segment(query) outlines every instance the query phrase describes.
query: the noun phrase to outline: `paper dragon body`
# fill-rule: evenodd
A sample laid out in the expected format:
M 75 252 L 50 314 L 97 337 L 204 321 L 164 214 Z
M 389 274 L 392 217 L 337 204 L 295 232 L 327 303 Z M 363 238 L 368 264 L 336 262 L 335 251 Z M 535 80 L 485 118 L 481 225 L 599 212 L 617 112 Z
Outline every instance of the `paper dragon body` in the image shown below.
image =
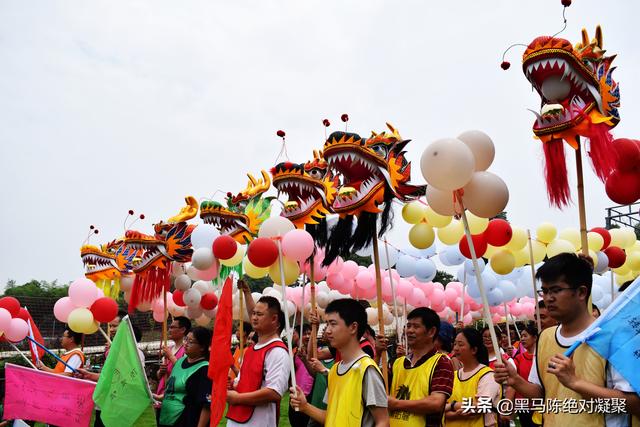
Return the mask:
M 589 153 L 596 175 L 604 181 L 613 169 L 616 157 L 611 147 L 613 139 L 609 131 L 616 126 L 620 119 L 618 111 L 620 95 L 618 85 L 611 76 L 615 68 L 611 66 L 615 56 L 605 56 L 601 28 L 597 26 L 594 38 L 590 41 L 586 30 L 582 29 L 582 40 L 574 46 L 565 39 L 545 36 L 534 39 L 527 48 L 523 56 L 523 72 L 541 97 L 541 108 L 533 127 L 534 135 L 543 142 L 545 161 L 545 173 L 548 195 L 551 203 L 559 207 L 569 204 L 570 195 L 564 151 L 563 140 L 574 149 L 579 149 L 579 137 L 589 138 Z
M 378 229 L 381 236 L 390 225 L 392 212 L 391 206 L 393 199 L 397 198 L 403 201 L 408 201 L 424 194 L 425 187 L 410 185 L 411 165 L 406 159 L 404 148 L 410 140 L 404 140 L 393 126 L 386 124 L 390 132 L 375 133 L 368 139 L 363 139 L 355 133 L 337 132 L 332 133 L 324 145 L 323 155 L 330 168 L 342 177 L 342 184 L 332 205 L 332 210 L 339 215 L 340 219 L 332 232 L 324 262 L 329 263 L 339 255 L 344 255 L 368 246 L 374 237 L 372 230 Z M 354 216 L 358 218 L 358 224 L 352 234 L 352 222 Z M 377 228 L 378 215 L 380 215 L 380 228 Z
M 128 310 L 133 311 L 139 303 L 153 300 L 162 294 L 163 289 L 168 291 L 170 286 L 171 261 L 182 262 L 190 262 L 193 251 L 191 244 L 191 234 L 196 225 L 189 225 L 186 221 L 195 217 L 198 210 L 198 205 L 196 199 L 190 196 L 185 199 L 187 204 L 177 215 L 168 219 L 166 223 L 162 221 L 154 225 L 154 235 L 150 236 L 136 231 L 127 231 L 125 235 L 125 245 L 132 248 L 143 252 L 141 261 L 134 268 L 135 278 Z
M 232 236 L 238 243 L 245 244 L 256 238 L 261 224 L 270 216 L 271 209 L 270 204 L 271 198 L 261 196 L 270 188 L 271 181 L 265 170 L 261 171 L 262 179 L 257 179 L 248 173 L 249 181 L 246 188 L 235 196 L 228 192 L 227 197 L 227 206 L 215 201 L 205 201 L 200 204 L 200 216 L 205 224 L 214 224 L 221 234 Z
M 98 287 L 103 290 L 106 297 L 117 298 L 120 288 L 119 284 L 121 276 L 131 274 L 134 266 L 134 260 L 142 255 L 142 250 L 138 250 L 126 245 L 124 239 L 120 238 L 99 246 L 85 244 L 81 248 L 81 258 L 85 268 L 85 277 L 95 282 Z

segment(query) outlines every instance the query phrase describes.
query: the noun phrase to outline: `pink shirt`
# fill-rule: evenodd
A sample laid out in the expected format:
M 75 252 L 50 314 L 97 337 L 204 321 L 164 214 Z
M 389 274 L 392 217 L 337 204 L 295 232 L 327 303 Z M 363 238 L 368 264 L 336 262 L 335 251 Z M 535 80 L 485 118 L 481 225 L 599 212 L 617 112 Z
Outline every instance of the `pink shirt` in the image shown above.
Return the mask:
M 168 361 L 167 366 L 167 371 L 165 375 L 159 380 L 156 394 L 163 394 L 165 390 L 165 385 L 166 380 L 170 375 L 174 366 L 173 362 Z M 184 345 L 181 345 L 174 354 L 177 360 L 184 356 L 185 352 Z M 175 351 L 175 345 L 172 349 L 172 351 Z
M 295 367 L 295 373 L 296 381 L 297 385 L 301 388 L 305 395 L 309 395 L 312 390 L 314 381 L 314 377 L 308 372 L 306 367 L 300 358 L 297 355 L 294 359 Z

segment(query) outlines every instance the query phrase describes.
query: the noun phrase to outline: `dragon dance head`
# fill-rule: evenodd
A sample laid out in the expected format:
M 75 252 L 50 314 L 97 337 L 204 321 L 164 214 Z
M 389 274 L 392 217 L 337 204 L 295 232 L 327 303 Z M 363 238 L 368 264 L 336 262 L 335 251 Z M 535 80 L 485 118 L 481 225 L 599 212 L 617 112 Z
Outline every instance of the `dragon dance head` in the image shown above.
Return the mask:
M 297 228 L 302 228 L 306 225 L 316 225 L 331 212 L 331 206 L 336 197 L 339 180 L 329 169 L 327 162 L 322 157 L 322 153 L 314 150 L 314 159 L 302 164 L 287 162 L 280 163 L 271 169 L 273 184 L 279 192 L 287 194 L 287 200 L 284 204 L 282 215 L 294 223 Z
M 132 271 L 134 260 L 141 255 L 142 252 L 124 244 L 124 239 L 118 239 L 99 246 L 91 245 L 83 245 L 81 248 L 81 256 L 85 269 L 85 276 L 89 279 L 95 282 L 102 280 L 115 280 Z
M 270 216 L 270 198 L 261 197 L 269 188 L 272 182 L 265 170 L 261 171 L 262 179 L 257 179 L 248 173 L 249 181 L 246 188 L 236 195 L 228 193 L 226 206 L 218 202 L 212 201 L 203 201 L 200 206 L 200 216 L 204 223 L 215 225 L 221 233 L 233 237 L 238 243 L 245 244 L 253 239 L 257 235 L 260 225 Z
M 332 206 L 333 210 L 341 216 L 350 215 L 358 216 L 364 212 L 376 214 L 381 212 L 380 206 L 394 198 L 406 201 L 424 192 L 424 187 L 409 185 L 411 166 L 405 156 L 404 148 L 410 140 L 403 140 L 397 130 L 387 122 L 389 132 L 373 133 L 370 139 L 363 139 L 355 133 L 333 132 L 324 145 L 324 157 L 331 168 L 342 176 L 342 185 Z
M 576 150 L 579 146 L 579 136 L 589 138 L 590 157 L 596 174 L 603 180 L 611 173 L 615 160 L 615 154 L 611 147 L 612 137 L 609 132 L 620 120 L 618 109 L 620 96 L 619 87 L 612 77 L 615 67 L 610 66 L 616 56 L 605 56 L 601 28 L 597 26 L 594 39 L 589 40 L 587 31 L 582 29 L 582 41 L 574 46 L 565 39 L 545 36 L 534 39 L 528 46 L 523 56 L 523 72 L 541 97 L 541 112 L 534 112 L 537 118 L 533 126 L 534 135 L 542 141 L 546 160 L 546 179 L 550 201 L 556 206 L 565 206 L 570 199 L 562 141 L 566 142 Z

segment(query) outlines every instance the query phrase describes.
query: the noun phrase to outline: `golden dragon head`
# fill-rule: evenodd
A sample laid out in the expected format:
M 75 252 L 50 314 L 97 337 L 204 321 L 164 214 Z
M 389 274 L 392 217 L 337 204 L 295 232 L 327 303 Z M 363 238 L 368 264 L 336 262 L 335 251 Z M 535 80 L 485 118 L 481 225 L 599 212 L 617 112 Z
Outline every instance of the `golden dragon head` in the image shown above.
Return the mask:
M 261 197 L 269 188 L 271 184 L 270 178 L 266 171 L 261 171 L 262 179 L 256 179 L 252 174 L 248 174 L 249 181 L 245 189 L 237 194 L 227 193 L 227 206 L 215 201 L 203 201 L 200 206 L 200 216 L 204 223 L 215 225 L 221 233 L 231 236 L 238 242 L 244 244 L 252 240 L 257 234 L 260 226 L 270 214 L 270 198 Z
M 314 225 L 331 212 L 331 206 L 337 194 L 338 178 L 330 171 L 327 163 L 322 157 L 322 152 L 314 150 L 314 159 L 302 164 L 287 162 L 280 163 L 271 169 L 274 187 L 281 193 L 285 193 L 289 199 L 284 203 L 282 215 L 294 223 L 297 228 L 304 228 L 306 224 Z

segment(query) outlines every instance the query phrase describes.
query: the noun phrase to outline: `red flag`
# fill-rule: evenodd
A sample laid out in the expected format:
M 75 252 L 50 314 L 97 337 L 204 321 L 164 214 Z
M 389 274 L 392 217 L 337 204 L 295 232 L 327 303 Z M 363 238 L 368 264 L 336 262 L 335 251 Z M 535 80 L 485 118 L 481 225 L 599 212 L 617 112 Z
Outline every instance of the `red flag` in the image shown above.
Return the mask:
M 27 322 L 29 329 L 28 335 L 34 340 L 40 344 L 44 346 L 44 341 L 42 336 L 38 328 L 29 312 L 26 307 L 25 307 L 20 310 L 19 318 L 20 317 Z M 33 343 L 34 342 L 29 341 L 29 347 L 34 365 L 42 358 L 44 354 L 44 350 Z
M 217 426 L 223 416 L 226 404 L 228 373 L 233 361 L 230 349 L 232 332 L 233 313 L 232 312 L 232 283 L 231 278 L 227 278 L 223 288 L 219 303 L 214 326 L 214 332 L 211 345 L 211 349 L 220 349 L 220 351 L 211 351 L 208 371 L 208 375 L 212 382 L 210 426 Z

